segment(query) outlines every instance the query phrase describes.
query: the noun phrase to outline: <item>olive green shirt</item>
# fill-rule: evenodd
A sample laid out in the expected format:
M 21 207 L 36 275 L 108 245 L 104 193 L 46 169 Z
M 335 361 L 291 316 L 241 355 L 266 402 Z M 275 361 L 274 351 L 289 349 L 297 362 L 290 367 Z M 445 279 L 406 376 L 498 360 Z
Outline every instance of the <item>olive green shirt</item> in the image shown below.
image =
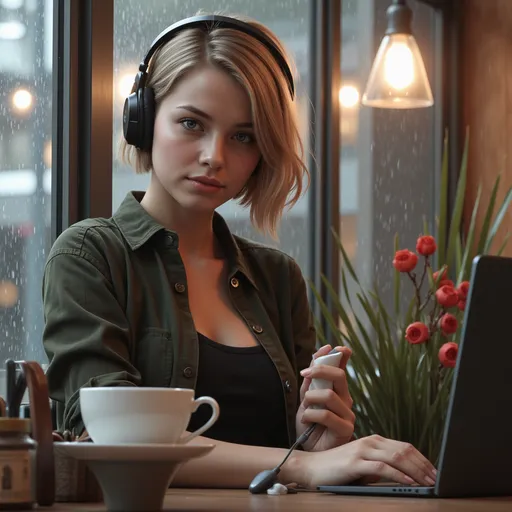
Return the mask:
M 87 219 L 71 226 L 60 235 L 51 249 L 45 268 L 43 286 L 45 325 L 43 341 L 50 363 L 47 373 L 50 397 L 57 402 L 57 425 L 60 431 L 67 429 L 79 434 L 84 430 L 79 407 L 79 388 L 86 386 L 146 386 L 195 388 L 198 363 L 198 339 L 189 307 L 185 269 L 179 251 L 179 236 L 159 224 L 140 206 L 143 192 L 130 192 L 112 218 Z M 295 419 L 299 397 L 300 370 L 309 366 L 316 343 L 313 319 L 308 301 L 306 285 L 296 261 L 282 252 L 231 234 L 223 218 L 216 212 L 213 219 L 213 230 L 225 253 L 227 262 L 229 295 L 233 305 L 274 363 L 282 382 L 290 444 L 295 440 Z

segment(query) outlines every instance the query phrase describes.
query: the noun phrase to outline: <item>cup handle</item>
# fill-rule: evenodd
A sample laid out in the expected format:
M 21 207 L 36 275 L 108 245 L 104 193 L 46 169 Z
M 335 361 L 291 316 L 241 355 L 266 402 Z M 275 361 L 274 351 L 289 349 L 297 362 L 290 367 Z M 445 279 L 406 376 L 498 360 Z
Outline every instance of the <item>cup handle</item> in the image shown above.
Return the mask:
M 200 435 L 212 426 L 217 420 L 219 416 L 219 406 L 217 402 L 214 398 L 205 396 L 195 399 L 193 403 L 194 405 L 192 412 L 195 412 L 201 404 L 208 404 L 212 409 L 212 415 L 208 421 L 205 424 L 195 431 L 186 435 L 179 440 L 180 444 L 184 444 L 187 443 L 194 438 Z

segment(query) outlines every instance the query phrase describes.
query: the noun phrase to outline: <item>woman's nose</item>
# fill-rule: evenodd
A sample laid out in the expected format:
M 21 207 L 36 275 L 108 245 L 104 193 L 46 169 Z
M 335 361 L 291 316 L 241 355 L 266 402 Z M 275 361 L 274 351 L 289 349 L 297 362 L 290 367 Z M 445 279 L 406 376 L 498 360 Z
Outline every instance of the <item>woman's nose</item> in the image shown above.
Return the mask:
M 221 137 L 214 136 L 205 141 L 205 144 L 202 151 L 200 160 L 202 165 L 206 165 L 213 169 L 218 169 L 222 167 L 224 163 L 224 143 Z

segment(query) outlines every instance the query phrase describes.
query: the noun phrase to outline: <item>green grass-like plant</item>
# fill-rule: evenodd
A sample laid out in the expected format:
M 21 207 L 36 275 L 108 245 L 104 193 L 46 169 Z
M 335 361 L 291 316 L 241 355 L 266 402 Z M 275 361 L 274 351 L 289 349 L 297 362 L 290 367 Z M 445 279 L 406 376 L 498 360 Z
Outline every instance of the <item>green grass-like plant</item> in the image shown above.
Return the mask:
M 488 254 L 512 199 L 512 187 L 508 190 L 502 202 L 497 201 L 501 177 L 496 179 L 487 205 L 482 204 L 482 189 L 479 187 L 467 230 L 462 229 L 463 212 L 467 178 L 468 136 L 465 143 L 453 208 L 449 216 L 448 207 L 448 140 L 445 136 L 442 166 L 439 215 L 436 220 L 435 253 L 426 255 L 417 254 L 418 261 L 413 270 L 401 272 L 395 268 L 393 305 L 385 305 L 376 286 L 370 290 L 363 287 L 338 236 L 333 232 L 341 258 L 341 289 L 336 291 L 324 275 L 322 281 L 335 309 L 336 315 L 332 314 L 313 284 L 312 289 L 333 339 L 340 345 L 349 346 L 353 352 L 347 374 L 349 389 L 353 399 L 356 416 L 355 435 L 361 437 L 374 434 L 411 443 L 436 465 L 438 459 L 449 398 L 455 356 L 461 333 L 464 316 L 465 295 L 473 258 L 480 254 Z M 460 295 L 456 305 L 443 305 L 442 291 L 446 285 Z M 447 333 L 439 326 L 445 314 L 453 315 L 455 321 L 448 317 L 455 332 Z M 406 330 L 411 326 L 425 325 L 429 338 L 418 342 L 420 331 Z M 480 229 L 476 230 L 476 218 L 484 207 L 483 223 Z M 418 228 L 422 236 L 430 236 L 427 223 Z M 495 254 L 502 254 L 508 239 L 508 234 Z M 394 240 L 395 253 L 401 249 L 398 233 Z M 326 343 L 326 337 L 317 323 L 320 342 Z M 355 294 L 348 292 L 351 279 L 357 290 Z M 393 255 L 388 259 L 392 266 Z M 457 346 L 445 346 L 454 342 Z

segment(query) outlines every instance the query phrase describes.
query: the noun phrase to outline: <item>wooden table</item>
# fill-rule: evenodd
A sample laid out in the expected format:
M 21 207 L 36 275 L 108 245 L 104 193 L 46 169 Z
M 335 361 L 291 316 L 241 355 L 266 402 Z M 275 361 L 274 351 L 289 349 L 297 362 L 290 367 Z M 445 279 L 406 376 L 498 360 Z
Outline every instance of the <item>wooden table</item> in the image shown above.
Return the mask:
M 223 512 L 240 511 L 271 511 L 314 512 L 318 511 L 367 512 L 408 512 L 412 509 L 416 512 L 512 512 L 512 498 L 435 499 L 427 498 L 396 498 L 341 496 L 323 493 L 304 492 L 282 496 L 252 495 L 246 490 L 179 489 L 170 489 L 166 495 L 164 507 L 165 511 Z M 80 504 L 60 503 L 40 511 L 98 512 L 107 510 L 103 504 Z

